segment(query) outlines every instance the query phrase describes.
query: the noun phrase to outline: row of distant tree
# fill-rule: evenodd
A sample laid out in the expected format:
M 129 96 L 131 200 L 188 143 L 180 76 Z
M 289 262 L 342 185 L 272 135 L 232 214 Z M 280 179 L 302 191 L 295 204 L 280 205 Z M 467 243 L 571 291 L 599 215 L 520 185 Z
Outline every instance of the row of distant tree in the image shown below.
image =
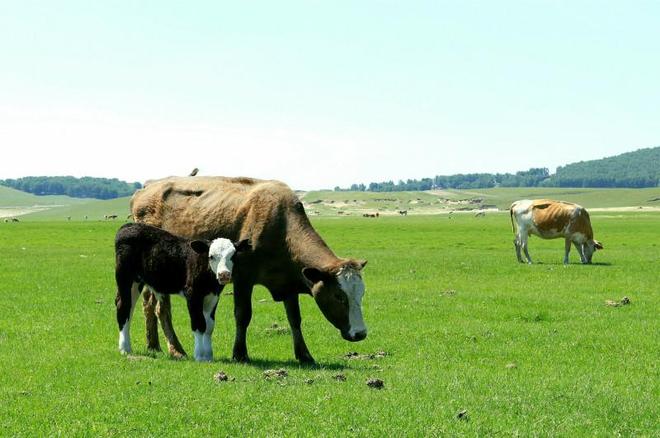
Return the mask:
M 66 195 L 71 197 L 82 198 L 111 199 L 132 195 L 136 190 L 142 187 L 138 182 L 130 183 L 113 178 L 114 179 L 88 177 L 78 178 L 70 176 L 39 176 L 37 177 L 24 177 L 16 179 L 12 179 L 0 180 L 0 185 L 7 186 L 19 190 L 37 195 Z
M 617 187 L 638 188 L 660 186 L 660 146 L 627 153 L 603 159 L 575 163 L 557 168 L 556 174 L 551 174 L 547 168 L 535 168 L 514 173 L 483 173 L 461 174 L 428 178 L 393 181 L 375 182 L 368 184 L 354 184 L 347 188 L 334 187 L 336 192 L 345 190 L 383 192 L 428 190 L 437 188 L 468 189 L 502 187 L 572 187 L 613 188 Z

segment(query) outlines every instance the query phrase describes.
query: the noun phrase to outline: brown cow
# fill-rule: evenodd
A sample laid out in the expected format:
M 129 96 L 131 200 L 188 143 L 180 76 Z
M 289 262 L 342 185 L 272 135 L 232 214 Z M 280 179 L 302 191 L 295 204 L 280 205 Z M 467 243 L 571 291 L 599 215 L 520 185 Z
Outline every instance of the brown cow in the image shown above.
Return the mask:
M 544 200 L 522 200 L 514 202 L 510 208 L 510 213 L 513 231 L 516 236 L 514 242 L 517 257 L 519 262 L 524 262 L 521 256 L 521 248 L 523 249 L 528 262 L 533 263 L 529 255 L 527 244 L 529 234 L 533 234 L 545 239 L 550 239 L 562 237 L 565 239 L 565 249 L 564 264 L 568 264 L 571 243 L 575 246 L 583 264 L 591 264 L 594 251 L 603 248 L 601 243 L 593 239 L 593 233 L 588 212 L 582 206 L 567 202 L 542 199 Z
M 311 294 L 325 317 L 340 331 L 343 338 L 350 341 L 358 341 L 366 338 L 367 330 L 362 317 L 361 302 L 365 287 L 360 274 L 367 261 L 338 258 L 315 231 L 309 221 L 302 204 L 293 191 L 281 182 L 244 178 L 196 177 L 172 177 L 151 182 L 135 193 L 131 201 L 131 209 L 135 220 L 162 228 L 174 234 L 193 239 L 210 239 L 220 236 L 235 240 L 249 239 L 253 249 L 234 270 L 234 312 L 236 323 L 236 334 L 232 359 L 247 362 L 246 331 L 252 317 L 251 296 L 254 284 L 264 285 L 276 301 L 283 301 L 293 338 L 295 357 L 302 362 L 313 362 L 302 335 L 298 293 Z M 172 354 L 184 354 L 171 325 L 170 302 L 165 299 L 158 303 L 159 317 Z M 148 343 L 150 348 L 158 348 L 156 322 L 154 316 L 156 301 L 145 298 Z

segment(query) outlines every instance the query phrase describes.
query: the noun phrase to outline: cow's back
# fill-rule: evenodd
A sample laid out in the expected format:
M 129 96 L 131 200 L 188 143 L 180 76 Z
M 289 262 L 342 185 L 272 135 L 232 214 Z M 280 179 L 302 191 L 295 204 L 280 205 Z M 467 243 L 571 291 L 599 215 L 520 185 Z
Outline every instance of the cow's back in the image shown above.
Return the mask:
M 131 201 L 131 209 L 136 221 L 145 223 L 162 228 L 174 234 L 190 238 L 212 238 L 220 236 L 238 240 L 243 233 L 257 239 L 269 224 L 275 225 L 282 220 L 283 212 L 296 203 L 297 197 L 289 187 L 278 181 L 262 180 L 250 178 L 206 177 L 194 177 L 172 177 L 149 182 L 144 188 L 136 192 Z

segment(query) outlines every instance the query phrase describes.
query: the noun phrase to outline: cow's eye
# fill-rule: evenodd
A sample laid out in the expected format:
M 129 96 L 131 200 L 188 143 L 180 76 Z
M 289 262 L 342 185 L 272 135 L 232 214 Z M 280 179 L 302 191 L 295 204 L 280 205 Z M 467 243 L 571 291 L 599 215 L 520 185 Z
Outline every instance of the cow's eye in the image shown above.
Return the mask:
M 214 260 L 215 258 L 215 256 L 211 255 L 209 257 L 210 260 Z

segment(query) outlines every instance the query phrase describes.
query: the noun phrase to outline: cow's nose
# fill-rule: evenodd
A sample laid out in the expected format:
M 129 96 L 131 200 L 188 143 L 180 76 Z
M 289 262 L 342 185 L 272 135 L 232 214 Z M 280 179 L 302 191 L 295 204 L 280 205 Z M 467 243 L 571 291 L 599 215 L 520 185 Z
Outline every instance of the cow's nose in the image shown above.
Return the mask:
M 219 272 L 217 276 L 218 280 L 221 284 L 225 284 L 230 282 L 231 280 L 231 273 L 227 271 L 223 271 L 225 272 Z
M 360 341 L 366 338 L 367 336 L 367 332 L 365 329 L 364 331 L 356 332 L 353 336 L 354 341 Z

